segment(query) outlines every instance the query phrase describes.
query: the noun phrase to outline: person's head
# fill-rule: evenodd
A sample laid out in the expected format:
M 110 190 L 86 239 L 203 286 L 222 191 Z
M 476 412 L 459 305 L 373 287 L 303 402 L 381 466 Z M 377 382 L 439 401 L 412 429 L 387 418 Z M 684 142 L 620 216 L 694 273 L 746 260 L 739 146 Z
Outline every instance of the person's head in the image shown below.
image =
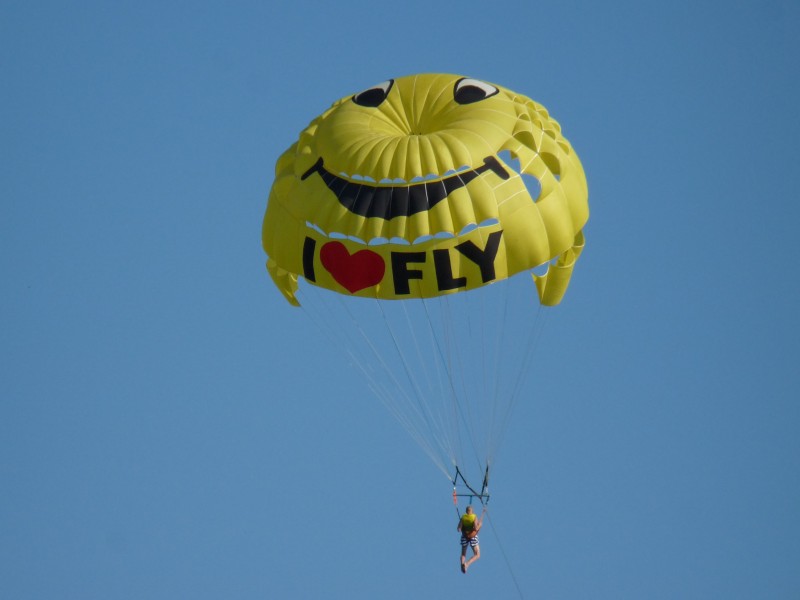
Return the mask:
M 466 514 L 472 514 L 473 512 L 472 506 L 470 505 L 469 504 L 466 508 Z

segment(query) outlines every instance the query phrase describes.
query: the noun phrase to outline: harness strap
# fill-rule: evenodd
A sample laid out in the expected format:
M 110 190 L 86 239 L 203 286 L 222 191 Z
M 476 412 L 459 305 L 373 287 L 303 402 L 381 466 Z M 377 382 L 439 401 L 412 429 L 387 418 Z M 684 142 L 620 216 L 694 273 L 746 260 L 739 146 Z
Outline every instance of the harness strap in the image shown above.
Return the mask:
M 469 498 L 469 504 L 472 504 L 474 498 L 478 498 L 485 509 L 485 507 L 489 500 L 490 496 L 488 492 L 488 488 L 489 466 L 486 467 L 480 493 L 470 486 L 464 477 L 458 466 L 456 464 L 456 472 L 452 481 L 453 485 L 453 500 L 458 513 L 457 500 L 458 497 L 465 497 Z M 459 480 L 470 493 L 460 494 L 456 491 Z

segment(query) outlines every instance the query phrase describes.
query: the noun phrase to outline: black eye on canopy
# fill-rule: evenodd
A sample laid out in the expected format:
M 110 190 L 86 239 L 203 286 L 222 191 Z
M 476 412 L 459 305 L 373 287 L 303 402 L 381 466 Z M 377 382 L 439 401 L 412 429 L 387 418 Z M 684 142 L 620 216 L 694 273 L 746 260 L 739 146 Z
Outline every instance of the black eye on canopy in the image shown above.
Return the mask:
M 461 78 L 456 83 L 454 87 L 454 98 L 457 103 L 462 104 L 469 104 L 483 100 L 498 93 L 499 89 L 493 85 L 471 78 Z
M 352 99 L 357 105 L 368 107 L 377 107 L 384 101 L 393 85 L 394 80 L 390 79 L 368 89 L 354 95 Z

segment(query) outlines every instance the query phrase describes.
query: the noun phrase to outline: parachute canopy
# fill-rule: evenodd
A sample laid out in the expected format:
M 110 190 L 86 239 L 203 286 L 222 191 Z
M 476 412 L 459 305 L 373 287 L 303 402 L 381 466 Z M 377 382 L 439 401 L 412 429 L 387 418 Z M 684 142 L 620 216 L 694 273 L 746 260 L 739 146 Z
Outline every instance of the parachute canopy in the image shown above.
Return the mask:
M 340 99 L 301 132 L 298 140 L 279 158 L 262 230 L 263 247 L 268 256 L 268 269 L 280 291 L 295 304 L 298 276 L 337 293 L 383 299 L 429 298 L 473 289 L 552 262 L 549 272 L 534 276 L 542 304 L 558 305 L 566 289 L 575 262 L 583 246 L 582 228 L 588 219 L 587 185 L 580 161 L 554 119 L 537 102 L 496 85 L 456 75 L 424 74 L 389 80 L 359 93 Z
M 464 483 L 464 495 L 487 500 L 489 467 L 509 419 L 514 401 L 521 395 L 537 334 L 537 304 L 554 306 L 561 301 L 584 243 L 582 229 L 588 218 L 588 189 L 581 163 L 555 120 L 537 102 L 496 85 L 458 75 L 426 74 L 393 79 L 337 101 L 302 131 L 297 141 L 279 157 L 261 235 L 270 275 L 289 302 L 303 307 L 363 376 L 369 387 L 454 484 Z

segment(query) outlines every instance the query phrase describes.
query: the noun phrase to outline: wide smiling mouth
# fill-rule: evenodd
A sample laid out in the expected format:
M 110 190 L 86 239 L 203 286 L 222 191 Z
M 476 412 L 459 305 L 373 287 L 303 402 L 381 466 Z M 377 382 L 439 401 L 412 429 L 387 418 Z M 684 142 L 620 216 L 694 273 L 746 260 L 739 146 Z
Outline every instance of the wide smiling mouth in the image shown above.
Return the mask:
M 375 217 L 387 220 L 397 217 L 411 215 L 428 210 L 446 198 L 452 192 L 465 186 L 471 181 L 485 173 L 490 171 L 505 181 L 511 176 L 495 156 L 487 156 L 478 168 L 465 168 L 450 175 L 425 181 L 395 185 L 391 184 L 376 184 L 348 179 L 327 171 L 322 157 L 300 177 L 304 180 L 316 173 L 320 175 L 326 185 L 334 194 L 342 205 L 354 214 L 365 217 Z

